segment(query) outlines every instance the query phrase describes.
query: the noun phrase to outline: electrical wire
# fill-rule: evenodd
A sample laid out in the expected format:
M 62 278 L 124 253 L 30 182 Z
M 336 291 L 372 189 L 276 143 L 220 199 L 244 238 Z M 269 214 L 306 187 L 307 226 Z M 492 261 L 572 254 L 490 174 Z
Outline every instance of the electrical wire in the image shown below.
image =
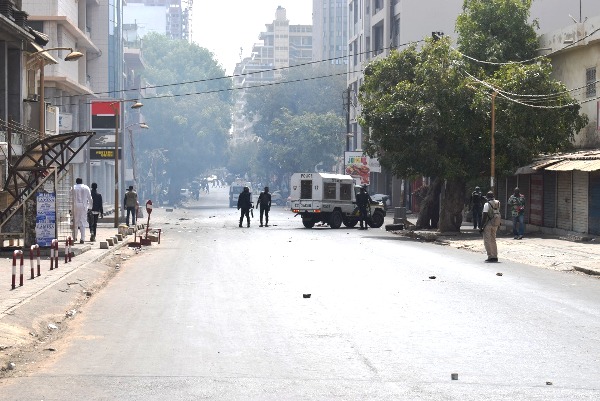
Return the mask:
M 541 55 L 527 60 L 520 61 L 498 62 L 494 62 L 482 60 L 479 60 L 473 57 L 464 54 L 454 47 L 450 46 L 450 48 L 456 52 L 462 57 L 481 64 L 494 65 L 500 66 L 504 65 L 525 64 L 533 62 L 538 60 L 542 58 L 547 58 L 568 48 L 574 46 L 578 43 L 592 36 L 600 31 L 600 28 L 599 28 L 592 31 L 592 32 L 578 40 L 552 52 L 545 55 Z

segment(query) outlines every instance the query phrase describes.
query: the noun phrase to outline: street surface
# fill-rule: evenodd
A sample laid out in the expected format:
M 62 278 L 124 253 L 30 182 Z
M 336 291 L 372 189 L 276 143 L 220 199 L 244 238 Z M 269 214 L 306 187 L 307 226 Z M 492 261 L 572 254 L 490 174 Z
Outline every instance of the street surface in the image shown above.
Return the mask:
M 51 345 L 57 352 L 27 373 L 0 381 L 0 400 L 461 400 L 600 400 L 600 281 L 588 276 L 538 268 L 507 261 L 493 265 L 481 263 L 485 255 L 415 241 L 380 230 L 361 231 L 356 229 L 303 228 L 301 220 L 283 207 L 273 207 L 269 228 L 259 228 L 257 209 L 250 228 L 238 228 L 238 210 L 227 207 L 227 188 L 211 188 L 211 193 L 171 213 L 156 208 L 151 217 L 163 222 L 162 242 L 124 262 L 115 278 L 83 307 L 62 339 Z

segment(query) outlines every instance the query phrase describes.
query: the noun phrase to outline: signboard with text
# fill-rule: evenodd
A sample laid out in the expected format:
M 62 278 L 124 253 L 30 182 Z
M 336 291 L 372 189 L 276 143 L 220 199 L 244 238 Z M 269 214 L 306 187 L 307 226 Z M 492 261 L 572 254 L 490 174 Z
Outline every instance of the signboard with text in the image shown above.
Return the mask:
M 41 247 L 47 247 L 51 245 L 52 240 L 56 238 L 56 195 L 53 191 L 52 193 L 37 193 L 37 203 L 36 226 L 35 228 L 37 244 Z
M 377 159 L 370 158 L 362 152 L 353 151 L 346 151 L 345 154 L 344 169 L 344 173 L 360 180 L 360 184 L 370 185 L 370 172 L 381 172 L 381 168 Z
M 90 160 L 104 160 L 102 159 L 114 160 L 115 158 L 115 151 L 114 149 L 104 148 L 94 148 L 90 149 Z M 122 150 L 123 149 L 119 148 L 118 157 L 120 159 L 122 159 Z

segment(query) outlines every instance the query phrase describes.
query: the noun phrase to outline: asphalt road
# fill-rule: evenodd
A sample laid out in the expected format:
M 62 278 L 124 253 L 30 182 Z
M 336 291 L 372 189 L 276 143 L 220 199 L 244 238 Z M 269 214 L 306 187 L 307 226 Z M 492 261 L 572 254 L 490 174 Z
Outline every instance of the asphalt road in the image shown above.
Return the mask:
M 72 325 L 68 336 L 56 345 L 58 354 L 27 376 L 5 380 L 0 386 L 0 400 L 483 400 L 596 400 L 600 398 L 600 282 L 585 276 L 534 268 L 509 262 L 490 265 L 482 264 L 482 256 L 446 247 L 414 242 L 380 230 L 303 228 L 300 219 L 283 208 L 273 208 L 270 228 L 258 228 L 257 212 L 251 228 L 238 228 L 238 211 L 226 207 L 226 189 L 212 189 L 209 195 L 169 214 L 157 208 L 156 217 L 171 219 L 164 227 L 162 243 L 126 262 L 117 276 L 85 306 Z

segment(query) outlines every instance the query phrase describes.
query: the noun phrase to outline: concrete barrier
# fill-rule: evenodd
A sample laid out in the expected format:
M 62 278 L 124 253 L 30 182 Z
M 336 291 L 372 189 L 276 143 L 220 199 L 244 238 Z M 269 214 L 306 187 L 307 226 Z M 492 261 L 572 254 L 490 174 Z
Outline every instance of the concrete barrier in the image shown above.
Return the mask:
M 12 289 L 14 290 L 16 287 L 16 265 L 17 259 L 20 259 L 20 282 L 19 286 L 23 286 L 23 273 L 24 267 L 23 252 L 20 250 L 15 250 L 13 253 L 12 275 Z
M 41 274 L 41 265 L 40 248 L 38 244 L 36 244 L 31 246 L 30 251 L 30 255 L 31 275 L 31 279 L 35 279 L 34 270 L 34 254 L 36 255 L 37 259 L 37 276 L 39 277 Z

